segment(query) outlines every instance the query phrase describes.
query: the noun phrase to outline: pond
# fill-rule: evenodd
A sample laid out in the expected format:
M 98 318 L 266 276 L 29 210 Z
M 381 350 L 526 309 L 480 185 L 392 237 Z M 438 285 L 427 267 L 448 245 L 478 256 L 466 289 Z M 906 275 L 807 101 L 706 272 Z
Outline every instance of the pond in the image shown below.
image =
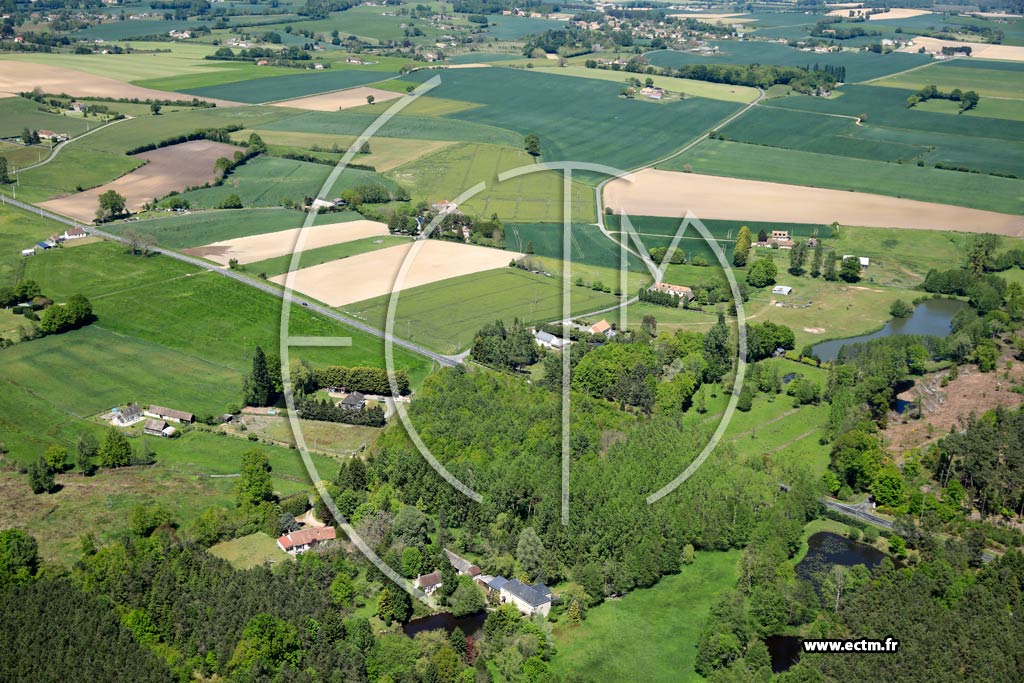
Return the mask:
M 850 567 L 860 564 L 864 565 L 870 570 L 876 567 L 887 555 L 871 545 L 855 542 L 841 535 L 829 532 L 819 532 L 808 538 L 808 551 L 805 557 L 796 567 L 797 576 L 814 584 L 819 589 L 819 575 L 835 565 Z M 798 661 L 801 650 L 801 638 L 794 636 L 771 636 L 763 639 L 770 653 L 772 670 L 775 674 L 787 670 Z
M 892 318 L 882 329 L 870 334 L 823 342 L 813 346 L 813 353 L 823 361 L 832 361 L 836 359 L 842 346 L 883 337 L 901 335 L 927 335 L 945 337 L 950 333 L 952 318 L 968 304 L 962 301 L 942 298 L 930 298 L 918 304 L 909 318 Z
M 486 610 L 461 617 L 456 617 L 450 613 L 445 612 L 418 618 L 402 624 L 403 632 L 411 638 L 420 632 L 432 630 L 443 629 L 450 634 L 457 627 L 461 629 L 466 636 L 479 637 L 482 628 L 487 616 Z

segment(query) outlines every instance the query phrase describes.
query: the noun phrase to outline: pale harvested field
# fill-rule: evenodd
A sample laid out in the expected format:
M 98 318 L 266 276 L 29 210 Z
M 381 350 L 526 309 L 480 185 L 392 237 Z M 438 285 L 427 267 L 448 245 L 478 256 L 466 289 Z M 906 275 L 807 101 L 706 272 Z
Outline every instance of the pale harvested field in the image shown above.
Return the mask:
M 691 18 L 700 21 L 713 24 L 739 24 L 752 22 L 755 19 L 747 17 L 741 13 L 681 13 L 668 16 L 683 18 Z
M 210 182 L 215 179 L 214 164 L 219 157 L 231 158 L 239 148 L 231 145 L 205 140 L 196 140 L 139 154 L 134 157 L 149 162 L 138 169 L 104 185 L 79 193 L 41 203 L 42 207 L 84 222 L 90 222 L 94 219 L 98 204 L 98 197 L 105 192 L 112 189 L 125 196 L 128 209 L 135 212 L 145 203 L 155 198 L 161 198 L 173 190 L 183 190 L 188 187 Z
M 892 8 L 887 11 L 869 16 L 868 21 L 881 20 L 904 19 L 933 13 L 929 10 L 903 8 Z M 835 9 L 829 12 L 829 15 L 834 16 L 849 17 L 850 7 L 845 9 Z M 855 15 L 861 15 L 872 8 L 863 8 L 858 11 L 855 8 Z
M 418 240 L 412 243 L 392 247 L 298 270 L 291 273 L 294 290 L 335 307 L 344 305 L 446 279 L 507 266 L 511 259 L 523 256 L 518 253 L 439 240 Z M 396 283 L 397 276 L 408 255 L 409 267 L 401 283 Z M 288 273 L 270 278 L 273 283 L 286 284 Z
M 184 253 L 208 259 L 222 265 L 228 265 L 230 259 L 236 259 L 241 264 L 247 264 L 294 253 L 302 227 L 218 242 L 185 250 Z M 319 225 L 306 228 L 302 251 L 371 237 L 389 235 L 386 224 L 369 220 L 356 220 L 348 222 Z
M 144 88 L 110 78 L 68 68 L 22 61 L 0 60 L 0 91 L 9 93 L 28 92 L 37 87 L 49 94 L 64 93 L 81 97 L 99 97 L 157 99 L 192 99 L 193 96 Z M 237 103 L 209 98 L 199 98 L 215 103 L 219 106 L 237 106 Z
M 604 192 L 604 203 L 620 214 L 683 217 L 688 210 L 701 219 L 727 219 L 826 224 L 836 221 L 841 224 L 871 227 L 890 227 L 995 233 L 1010 236 L 1024 236 L 1024 217 L 966 208 L 877 195 L 689 173 L 655 170 L 644 170 L 633 174 L 634 182 L 615 180 L 607 185 Z
M 447 69 L 458 69 L 481 68 L 489 68 L 494 65 L 487 63 L 464 63 L 462 64 L 455 64 L 447 65 Z M 546 57 L 551 59 L 551 54 Z M 553 58 L 557 60 L 557 54 Z
M 293 108 L 315 111 L 335 111 L 367 105 L 367 97 L 373 95 L 376 104 L 399 98 L 403 94 L 395 92 L 364 86 L 341 91 L 275 102 L 273 106 Z
M 926 37 L 916 36 L 909 45 L 903 47 L 898 51 L 916 53 L 922 45 L 930 53 L 940 52 L 943 47 L 968 46 L 972 48 L 971 58 L 1011 61 L 1024 61 L 1024 46 L 997 45 L 963 41 L 953 41 Z
M 398 138 L 374 137 L 371 141 L 371 153 L 367 155 L 359 155 L 355 158 L 356 162 L 374 166 L 380 172 L 386 172 L 405 164 L 418 158 L 441 150 L 456 143 L 451 141 L 438 141 Z M 350 135 L 334 135 L 314 133 L 301 133 L 289 131 L 277 131 L 261 129 L 257 131 L 266 143 L 272 145 L 299 146 L 307 148 L 317 145 L 324 149 L 328 149 L 336 145 L 339 151 L 346 151 L 357 138 Z M 232 139 L 240 142 L 248 139 L 253 130 L 245 129 L 232 134 Z

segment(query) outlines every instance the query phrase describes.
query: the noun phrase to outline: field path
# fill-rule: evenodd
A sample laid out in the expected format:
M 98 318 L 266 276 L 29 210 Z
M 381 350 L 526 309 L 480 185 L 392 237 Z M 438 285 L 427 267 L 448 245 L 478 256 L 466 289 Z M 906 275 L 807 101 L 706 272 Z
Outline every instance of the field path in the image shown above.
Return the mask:
M 881 76 L 855 83 L 856 84 L 869 84 L 873 82 L 887 79 L 899 76 L 937 64 L 939 62 L 931 61 L 924 64 L 920 65 L 898 72 Z M 954 61 L 961 58 L 955 56 L 943 61 L 947 63 Z
M 92 129 L 75 137 L 59 143 L 51 150 L 51 154 L 45 159 L 34 164 L 19 169 L 18 172 L 30 170 L 44 165 L 55 159 L 62 150 L 68 145 L 83 138 L 107 127 L 123 121 L 130 120 L 135 117 L 125 116 L 124 118 L 108 122 L 102 125 Z

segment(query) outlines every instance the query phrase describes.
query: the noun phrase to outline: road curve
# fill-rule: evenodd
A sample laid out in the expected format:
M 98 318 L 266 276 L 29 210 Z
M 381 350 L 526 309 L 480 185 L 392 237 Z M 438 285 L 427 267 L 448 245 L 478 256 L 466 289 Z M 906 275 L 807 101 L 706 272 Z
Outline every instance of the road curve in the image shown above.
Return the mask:
M 284 291 L 260 280 L 254 279 L 232 270 L 162 247 L 153 247 L 152 251 L 207 271 L 219 274 L 264 292 L 280 299 L 284 299 Z M 385 333 L 371 326 L 343 315 L 316 302 L 297 295 L 293 292 L 292 297 L 296 304 L 330 319 L 360 331 L 382 339 L 386 337 Z M 80 226 L 91 234 L 124 244 L 128 241 L 120 236 L 45 210 L 39 207 L 15 200 L 0 194 L 0 203 L 9 204 L 70 226 Z M 462 358 L 440 354 L 412 342 L 392 336 L 391 339 L 393 344 L 437 363 L 442 366 L 449 367 L 460 365 Z

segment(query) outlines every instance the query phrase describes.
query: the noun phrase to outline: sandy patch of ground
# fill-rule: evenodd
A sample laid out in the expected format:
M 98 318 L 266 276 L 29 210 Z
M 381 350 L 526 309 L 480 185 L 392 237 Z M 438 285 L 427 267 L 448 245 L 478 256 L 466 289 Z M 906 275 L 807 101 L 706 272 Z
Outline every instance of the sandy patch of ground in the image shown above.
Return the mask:
M 417 240 L 417 241 L 306 268 L 292 272 L 292 289 L 332 306 L 340 306 L 391 293 L 394 288 L 403 290 L 454 277 L 507 266 L 511 259 L 518 258 L 521 254 L 495 249 L 438 240 Z M 408 254 L 409 266 L 401 284 L 396 286 L 396 279 Z M 269 278 L 275 283 L 285 284 L 289 274 Z
M 101 97 L 178 100 L 193 99 L 190 95 L 144 88 L 110 78 L 64 67 L 45 65 L 22 61 L 0 61 L 0 91 L 10 93 L 26 92 L 38 87 L 49 94 L 65 93 L 81 97 Z M 210 98 L 199 98 L 215 103 L 219 106 L 238 106 L 238 103 Z
M 41 203 L 42 207 L 84 222 L 92 222 L 98 207 L 98 197 L 103 193 L 112 189 L 126 197 L 128 210 L 136 211 L 147 201 L 164 196 L 173 190 L 183 190 L 188 187 L 210 182 L 215 179 L 214 164 L 219 157 L 231 158 L 239 148 L 232 145 L 204 140 L 197 140 L 142 153 L 134 156 L 149 163 L 138 169 L 102 186 L 79 193 Z
M 690 18 L 707 23 L 714 24 L 739 24 L 752 22 L 755 19 L 747 17 L 741 13 L 682 13 L 668 16 L 680 18 Z
M 988 373 L 980 373 L 974 365 L 960 366 L 958 376 L 945 387 L 941 387 L 941 378 L 949 373 L 945 371 L 920 378 L 912 389 L 899 394 L 898 398 L 921 405 L 922 413 L 921 419 L 891 420 L 884 434 L 891 452 L 899 454 L 939 439 L 949 433 L 951 427 L 957 427 L 963 419 L 972 412 L 979 415 L 998 406 L 1013 408 L 1024 404 L 1024 395 L 1009 390 L 1011 386 L 1024 380 L 1024 365 L 1013 361 L 1009 379 L 1004 378 L 1005 363 L 1012 360 L 1012 356 L 1006 355 L 1000 359 L 997 371 Z
M 981 59 L 989 59 L 1009 61 L 1024 61 L 1024 46 L 997 45 L 965 41 L 955 41 L 917 36 L 907 45 L 898 51 L 916 53 L 923 46 L 927 52 L 934 53 L 940 52 L 943 47 L 968 46 L 972 48 L 971 57 Z
M 293 253 L 302 227 L 286 230 L 217 242 L 199 247 L 184 250 L 184 253 L 208 259 L 226 266 L 232 258 L 243 264 L 252 263 Z M 350 222 L 327 224 L 306 228 L 303 251 L 375 236 L 384 236 L 390 234 L 386 224 L 369 220 L 356 220 Z
M 464 63 L 462 64 L 455 64 L 447 65 L 447 69 L 458 69 L 481 68 L 489 68 L 494 65 L 487 63 Z M 557 59 L 557 55 L 555 55 L 555 59 Z M 550 58 L 550 55 L 547 56 Z
M 620 213 L 635 215 L 682 217 L 690 210 L 700 219 L 730 219 L 829 224 L 835 221 L 845 225 L 947 230 L 970 232 L 988 232 L 1010 236 L 1024 236 L 1024 217 L 979 210 L 878 195 L 689 173 L 648 169 L 633 174 L 634 182 L 620 179 L 609 182 L 604 191 L 605 205 Z
M 273 103 L 273 106 L 293 108 L 315 111 L 335 111 L 367 105 L 367 96 L 373 96 L 376 104 L 402 97 L 400 93 L 364 86 L 336 92 L 299 98 Z
M 877 20 L 883 20 L 904 19 L 922 15 L 931 14 L 930 10 L 903 8 L 893 8 L 883 12 L 868 16 L 868 21 Z M 831 10 L 828 14 L 834 16 L 849 17 L 851 8 Z M 861 15 L 873 8 L 865 8 L 859 11 L 855 9 L 855 15 Z
M 825 328 L 817 327 L 803 327 L 803 331 L 810 334 L 822 334 L 826 331 Z
M 988 18 L 998 18 L 1019 19 L 1024 18 L 1024 15 L 1018 14 L 1013 14 L 1001 12 L 974 12 L 972 13 L 963 13 L 964 16 L 971 16 L 975 15 Z

